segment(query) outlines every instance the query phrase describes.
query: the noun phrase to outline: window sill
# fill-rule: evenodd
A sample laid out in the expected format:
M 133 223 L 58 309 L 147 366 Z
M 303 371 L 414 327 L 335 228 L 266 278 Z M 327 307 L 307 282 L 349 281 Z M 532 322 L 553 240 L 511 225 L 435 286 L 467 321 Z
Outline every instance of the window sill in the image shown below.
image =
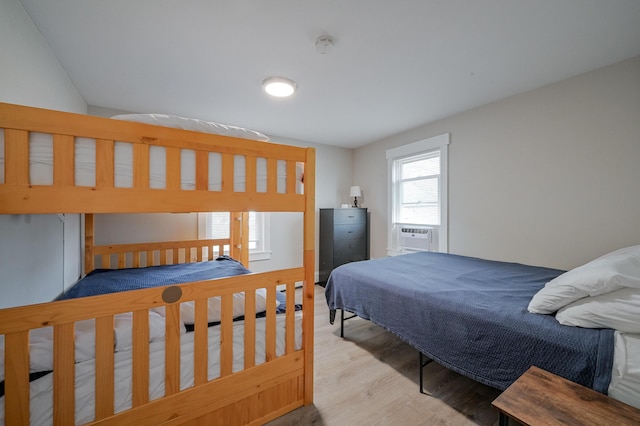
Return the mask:
M 256 251 L 254 252 L 249 252 L 249 261 L 256 261 L 269 260 L 271 257 L 271 251 Z

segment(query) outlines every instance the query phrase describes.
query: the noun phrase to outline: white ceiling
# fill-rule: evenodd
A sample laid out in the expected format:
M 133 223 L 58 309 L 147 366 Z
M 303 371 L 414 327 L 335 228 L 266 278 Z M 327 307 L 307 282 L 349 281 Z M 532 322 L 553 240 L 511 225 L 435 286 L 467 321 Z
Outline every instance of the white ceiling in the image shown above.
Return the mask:
M 640 0 L 178 0 L 20 0 L 88 105 L 143 113 L 152 112 L 185 116 L 253 128 L 271 136 L 355 148 L 435 120 L 505 97 L 557 81 L 640 54 Z M 290 99 L 270 99 L 261 91 L 260 82 L 271 75 L 286 76 L 298 82 L 298 92 Z M 335 38 L 334 53 L 322 55 L 315 51 L 314 40 L 325 33 Z

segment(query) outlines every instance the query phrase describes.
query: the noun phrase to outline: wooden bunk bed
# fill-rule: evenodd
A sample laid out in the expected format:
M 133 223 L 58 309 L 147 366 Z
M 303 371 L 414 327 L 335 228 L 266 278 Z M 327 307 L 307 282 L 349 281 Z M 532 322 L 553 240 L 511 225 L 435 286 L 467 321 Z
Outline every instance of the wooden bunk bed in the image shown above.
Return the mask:
M 136 268 L 154 265 L 209 260 L 228 246 L 231 256 L 247 265 L 248 251 L 246 240 L 248 211 L 303 213 L 303 265 L 296 268 L 52 302 L 0 310 L 0 335 L 4 336 L 4 423 L 8 425 L 30 424 L 32 389 L 30 382 L 30 332 L 47 327 L 53 327 L 52 418 L 54 424 L 76 424 L 78 362 L 75 358 L 74 323 L 95 319 L 94 420 L 90 424 L 261 424 L 313 401 L 314 220 L 315 150 L 177 129 L 0 103 L 0 128 L 4 138 L 4 173 L 0 186 L 0 214 L 37 214 L 84 213 L 85 273 L 94 270 L 97 261 L 101 268 Z M 235 212 L 229 240 L 205 240 L 96 246 L 94 242 L 94 215 L 106 213 L 209 212 Z M 114 318 L 123 313 L 132 315 L 131 384 L 130 408 L 114 412 L 116 370 L 119 353 L 114 351 Z M 150 366 L 149 313 L 158 307 L 165 310 L 165 331 L 162 341 L 163 396 L 150 398 L 150 382 L 156 374 Z M 30 183 L 30 134 L 52 134 L 53 156 L 52 184 L 37 185 Z M 182 364 L 180 306 L 191 301 L 195 306 L 192 357 L 192 383 L 185 386 L 181 377 L 186 367 Z M 78 139 L 95 140 L 94 185 L 82 187 L 76 183 L 74 148 Z M 119 142 L 132 144 L 133 187 L 119 188 L 114 183 L 114 145 Z M 163 189 L 149 187 L 149 151 L 160 146 L 166 153 L 166 183 Z M 253 295 L 258 288 L 266 291 L 267 308 L 262 320 L 248 314 L 255 311 L 255 297 L 245 297 L 244 320 L 234 321 L 233 295 Z M 183 150 L 195 152 L 195 188 L 181 188 L 180 155 Z M 276 287 L 285 285 L 287 296 L 295 294 L 295 282 L 303 282 L 302 310 L 295 309 L 293 296 L 286 299 L 286 314 L 275 314 Z M 209 190 L 209 153 L 222 156 L 222 184 L 220 190 Z M 238 156 L 244 157 L 246 185 L 243 192 L 234 191 L 234 158 Z M 212 297 L 219 297 L 221 309 L 219 325 L 208 325 L 207 306 Z M 211 331 L 215 327 L 219 336 L 215 351 L 219 359 L 219 372 L 211 379 Z M 266 191 L 259 191 L 256 184 L 256 159 L 266 159 Z M 286 164 L 286 188 L 278 188 L 276 175 L 281 164 Z M 304 193 L 296 189 L 296 170 L 303 168 Z M 233 363 L 240 350 L 245 364 L 238 369 Z M 235 333 L 243 334 L 242 348 L 234 347 Z M 284 333 L 284 349 L 277 349 L 277 334 Z M 256 346 L 264 345 L 262 361 L 256 355 Z M 255 343 L 260 334 L 265 343 Z M 284 331 L 275 327 L 282 322 Z

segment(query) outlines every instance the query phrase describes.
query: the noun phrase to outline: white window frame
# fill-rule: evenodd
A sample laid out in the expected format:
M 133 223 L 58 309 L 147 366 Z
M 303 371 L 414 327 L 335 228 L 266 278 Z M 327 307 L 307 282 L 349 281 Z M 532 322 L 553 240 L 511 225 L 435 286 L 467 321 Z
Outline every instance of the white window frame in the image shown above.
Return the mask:
M 388 222 L 387 253 L 390 255 L 395 255 L 400 253 L 400 248 L 398 244 L 397 227 L 395 227 L 395 213 L 396 191 L 394 183 L 394 161 L 427 153 L 433 151 L 439 150 L 440 154 L 440 174 L 439 185 L 440 207 L 440 223 L 438 233 L 438 245 L 435 249 L 441 252 L 448 252 L 448 146 L 450 142 L 450 133 L 440 135 L 418 141 L 385 151 L 388 165 Z
M 259 235 L 257 247 L 249 250 L 249 261 L 269 260 L 272 254 L 270 240 L 270 214 L 267 212 L 249 212 L 255 215 L 255 226 L 251 228 Z M 198 238 L 205 239 L 213 238 L 210 232 L 211 228 L 210 223 L 211 213 L 198 213 Z

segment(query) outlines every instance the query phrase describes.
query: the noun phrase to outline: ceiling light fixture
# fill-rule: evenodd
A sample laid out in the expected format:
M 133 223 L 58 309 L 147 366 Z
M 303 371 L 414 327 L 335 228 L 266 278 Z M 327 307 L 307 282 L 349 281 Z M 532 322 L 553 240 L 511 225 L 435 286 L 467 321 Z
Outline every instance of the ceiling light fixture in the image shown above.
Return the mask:
M 277 97 L 287 97 L 293 95 L 297 88 L 297 84 L 293 81 L 287 78 L 281 77 L 270 77 L 262 81 L 262 86 L 266 93 L 272 96 Z

